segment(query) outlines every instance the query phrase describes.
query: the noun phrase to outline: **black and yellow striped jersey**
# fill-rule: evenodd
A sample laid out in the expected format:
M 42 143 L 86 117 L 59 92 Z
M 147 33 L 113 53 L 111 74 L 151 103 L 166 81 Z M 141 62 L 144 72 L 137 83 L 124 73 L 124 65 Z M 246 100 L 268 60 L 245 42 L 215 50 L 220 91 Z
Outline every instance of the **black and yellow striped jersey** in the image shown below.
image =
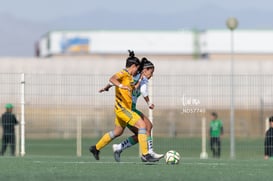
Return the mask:
M 119 109 L 123 108 L 130 109 L 131 111 L 132 105 L 132 92 L 134 88 L 134 83 L 133 76 L 129 74 L 127 70 L 125 69 L 124 69 L 119 72 L 115 74 L 118 78 L 118 81 L 124 86 L 126 86 L 130 88 L 130 91 L 126 90 L 127 89 L 122 89 L 118 87 L 115 88 L 115 95 L 116 93 L 115 100 L 115 106 L 116 110 Z

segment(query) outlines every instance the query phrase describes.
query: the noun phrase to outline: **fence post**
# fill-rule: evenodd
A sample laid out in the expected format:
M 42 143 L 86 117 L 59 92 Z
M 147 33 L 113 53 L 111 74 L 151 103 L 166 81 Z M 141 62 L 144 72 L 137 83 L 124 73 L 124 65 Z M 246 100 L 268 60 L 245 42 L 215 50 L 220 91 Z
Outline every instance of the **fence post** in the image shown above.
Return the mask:
M 269 128 L 269 119 L 268 116 L 265 120 L 265 133 Z
M 78 117 L 77 120 L 77 140 L 76 138 L 77 146 L 77 156 L 80 157 L 82 156 L 82 122 L 81 117 Z
M 149 95 L 149 99 L 150 103 L 153 103 L 153 82 L 151 78 L 149 81 L 149 93 L 148 91 Z M 149 109 L 149 119 L 151 122 L 152 124 L 153 122 L 153 110 L 151 109 Z M 151 131 L 151 137 L 153 137 L 153 128 Z
M 15 148 L 15 155 L 18 156 L 19 156 L 20 152 L 20 130 L 18 129 L 20 129 L 19 125 L 16 125 L 15 128 L 16 141 L 15 142 L 16 147 Z
M 21 75 L 21 123 L 20 121 L 21 127 L 21 153 L 20 151 L 21 156 L 24 156 L 25 154 L 25 76 L 23 72 Z
M 208 153 L 206 151 L 206 119 L 204 116 L 202 119 L 202 123 L 201 125 L 202 129 L 201 133 L 202 131 L 202 150 L 200 154 L 200 159 L 207 159 L 208 157 Z

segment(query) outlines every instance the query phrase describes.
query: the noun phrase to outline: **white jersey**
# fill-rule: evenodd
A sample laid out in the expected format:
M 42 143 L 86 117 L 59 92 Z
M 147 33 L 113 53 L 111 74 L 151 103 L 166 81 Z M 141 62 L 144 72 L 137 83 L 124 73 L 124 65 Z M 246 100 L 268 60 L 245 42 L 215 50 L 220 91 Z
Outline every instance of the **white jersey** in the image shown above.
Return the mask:
M 135 104 L 137 103 L 137 100 L 140 95 L 144 96 L 142 97 L 147 97 L 148 95 L 148 79 L 145 77 L 143 77 L 138 88 L 133 91 L 132 98 L 132 103 Z M 140 78 L 140 74 L 136 74 L 138 75 L 134 76 L 134 82 L 136 83 Z

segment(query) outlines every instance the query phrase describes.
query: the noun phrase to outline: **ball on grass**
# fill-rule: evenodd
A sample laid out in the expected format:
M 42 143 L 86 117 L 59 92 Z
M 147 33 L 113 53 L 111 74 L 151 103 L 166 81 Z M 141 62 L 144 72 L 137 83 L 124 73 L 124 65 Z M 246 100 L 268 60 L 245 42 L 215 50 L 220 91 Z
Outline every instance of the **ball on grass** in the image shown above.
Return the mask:
M 179 164 L 181 158 L 179 153 L 177 151 L 171 150 L 167 152 L 164 157 L 165 158 L 165 162 L 168 164 L 175 165 L 175 164 Z

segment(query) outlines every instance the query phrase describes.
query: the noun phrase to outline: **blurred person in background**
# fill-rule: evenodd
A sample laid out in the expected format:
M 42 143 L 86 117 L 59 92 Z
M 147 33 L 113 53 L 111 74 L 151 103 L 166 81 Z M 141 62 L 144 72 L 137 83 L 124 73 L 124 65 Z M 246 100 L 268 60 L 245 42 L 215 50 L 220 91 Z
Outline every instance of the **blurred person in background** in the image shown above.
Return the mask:
M 213 112 L 211 113 L 212 119 L 210 123 L 210 145 L 212 153 L 214 158 L 220 158 L 221 152 L 221 141 L 220 136 L 223 135 L 223 125 L 221 120 L 217 118 L 219 117 L 218 116 L 216 112 Z
M 273 157 L 273 117 L 272 115 L 269 119 L 270 128 L 266 131 L 264 145 L 264 159 L 267 160 L 268 160 L 268 159 Z
M 11 155 L 14 156 L 15 156 L 15 125 L 19 124 L 14 114 L 12 113 L 13 109 L 13 105 L 11 104 L 6 104 L 5 109 L 6 107 L 6 112 L 3 114 L 1 118 L 3 130 L 2 143 L 2 148 L 0 154 L 0 155 L 4 155 L 5 152 L 8 144 L 10 145 L 11 149 Z

